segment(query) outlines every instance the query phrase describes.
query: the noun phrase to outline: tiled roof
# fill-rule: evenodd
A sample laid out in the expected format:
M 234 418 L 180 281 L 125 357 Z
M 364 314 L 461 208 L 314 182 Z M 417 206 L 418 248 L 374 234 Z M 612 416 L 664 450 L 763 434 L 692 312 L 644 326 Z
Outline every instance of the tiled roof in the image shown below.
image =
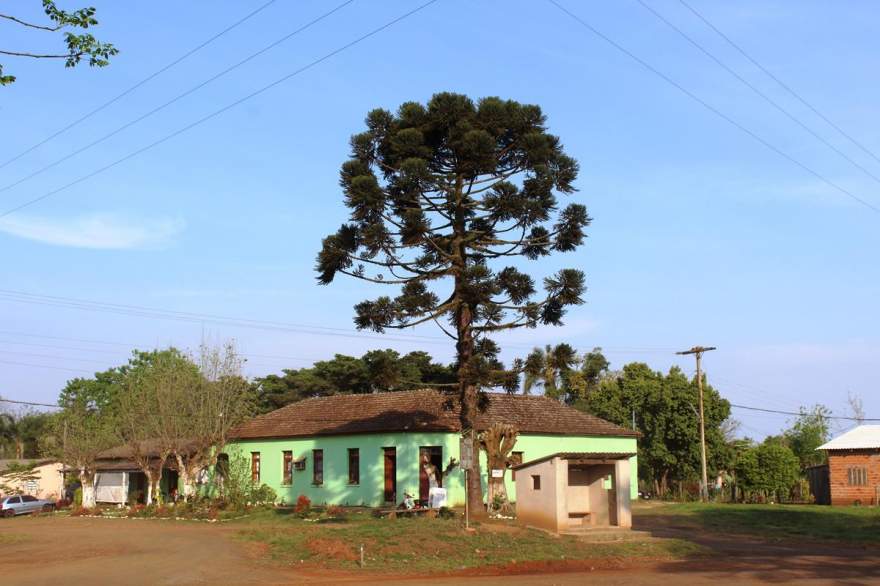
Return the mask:
M 880 425 L 861 425 L 837 437 L 817 448 L 821 450 L 871 449 L 880 449 Z
M 233 437 L 240 439 L 295 437 L 365 433 L 429 431 L 449 431 L 456 432 L 460 430 L 458 401 L 449 394 L 429 389 L 424 390 L 348 395 L 337 395 L 303 400 L 255 418 L 242 425 L 233 433 Z M 636 437 L 638 432 L 624 428 L 542 396 L 530 396 L 488 393 L 488 405 L 478 416 L 477 429 L 482 430 L 497 422 L 514 424 L 520 433 L 566 435 Z

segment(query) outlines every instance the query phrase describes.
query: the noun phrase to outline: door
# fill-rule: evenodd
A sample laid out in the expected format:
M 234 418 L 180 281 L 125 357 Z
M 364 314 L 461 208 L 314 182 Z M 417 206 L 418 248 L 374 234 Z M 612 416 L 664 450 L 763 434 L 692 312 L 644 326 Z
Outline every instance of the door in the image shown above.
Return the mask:
M 434 467 L 434 472 L 438 485 L 442 488 L 443 480 L 442 476 L 443 468 L 443 463 L 442 446 L 424 446 L 419 448 L 419 499 L 424 507 L 428 504 L 430 484 L 426 464 Z
M 396 448 L 392 447 L 383 448 L 384 458 L 384 502 L 397 504 L 397 477 L 396 454 Z

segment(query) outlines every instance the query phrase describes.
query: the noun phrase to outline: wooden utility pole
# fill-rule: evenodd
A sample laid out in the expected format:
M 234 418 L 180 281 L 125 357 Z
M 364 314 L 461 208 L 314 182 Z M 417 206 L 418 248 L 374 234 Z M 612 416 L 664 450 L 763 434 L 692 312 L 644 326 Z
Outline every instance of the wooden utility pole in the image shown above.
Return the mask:
M 702 501 L 706 502 L 708 498 L 707 455 L 706 450 L 703 395 L 701 365 L 701 360 L 703 352 L 711 351 L 717 349 L 714 347 L 695 346 L 689 350 L 677 352 L 678 355 L 695 355 L 696 361 L 696 375 L 698 384 L 699 404 L 699 420 L 701 451 L 701 460 L 702 476 L 700 488 L 700 496 Z

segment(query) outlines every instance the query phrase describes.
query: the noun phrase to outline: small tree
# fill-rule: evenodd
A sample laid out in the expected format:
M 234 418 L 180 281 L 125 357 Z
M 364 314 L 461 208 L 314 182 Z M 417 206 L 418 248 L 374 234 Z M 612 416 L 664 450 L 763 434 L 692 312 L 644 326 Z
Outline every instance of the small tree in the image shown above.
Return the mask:
M 341 182 L 350 221 L 324 240 L 316 265 L 319 283 L 330 284 L 339 273 L 379 285 L 401 287 L 397 297 L 384 296 L 355 305 L 355 326 L 380 332 L 388 328 L 402 329 L 433 321 L 455 342 L 457 363 L 457 393 L 462 431 L 478 453 L 475 425 L 483 387 L 515 383 L 506 373 L 498 373 L 497 346 L 486 336 L 515 328 L 560 323 L 567 307 L 582 303 L 584 273 L 568 268 L 544 279 L 545 294 L 537 300 L 534 280 L 513 266 L 491 267 L 493 263 L 520 258 L 535 260 L 555 252 L 573 251 L 582 243 L 589 220 L 585 206 L 573 203 L 558 213 L 557 194 L 572 194 L 579 167 L 575 160 L 565 154 L 559 138 L 549 133 L 540 107 L 490 97 L 475 103 L 468 97 L 451 93 L 438 93 L 425 105 L 408 101 L 394 113 L 377 108 L 366 116 L 366 131 L 351 137 L 352 158 L 341 166 Z M 476 458 L 467 483 L 467 496 L 472 512 L 483 510 L 479 462 Z M 436 290 L 445 282 L 450 287 L 440 295 Z
M 824 463 L 826 459 L 825 451 L 816 450 L 819 446 L 828 441 L 830 432 L 829 425 L 831 411 L 823 405 L 815 405 L 811 409 L 801 408 L 800 413 L 792 426 L 784 432 L 784 440 L 798 458 L 802 467 L 806 467 Z
M 100 453 L 118 444 L 120 440 L 115 419 L 110 413 L 100 410 L 94 405 L 81 400 L 63 405 L 63 410 L 54 417 L 54 432 L 60 439 L 58 450 L 59 459 L 66 465 L 75 470 L 82 486 L 83 506 L 91 509 L 96 505 L 95 482 L 96 469 L 95 463 Z
M 197 367 L 176 349 L 170 349 L 148 353 L 136 353 L 135 365 L 126 375 L 123 387 L 115 396 L 114 410 L 119 424 L 119 432 L 129 450 L 132 459 L 147 478 L 146 504 L 152 504 L 154 499 L 161 499 L 160 485 L 164 466 L 175 447 L 184 427 L 179 409 L 183 397 L 200 381 Z
M 103 67 L 109 64 L 110 58 L 119 52 L 112 44 L 99 42 L 93 35 L 86 33 L 80 35 L 65 31 L 64 40 L 67 50 L 63 53 L 42 53 L 5 49 L 0 49 L 0 55 L 38 59 L 63 60 L 68 68 L 76 66 L 85 58 L 92 67 Z M 87 29 L 99 24 L 95 17 L 95 7 L 84 8 L 69 12 L 58 8 L 54 0 L 42 0 L 43 9 L 51 24 L 38 24 L 29 22 L 12 15 L 0 13 L 1 18 L 32 30 L 54 33 L 67 28 Z M 17 78 L 12 75 L 3 75 L 2 63 L 0 66 L 0 85 L 12 84 Z
M 216 464 L 217 457 L 227 444 L 230 432 L 252 414 L 254 409 L 252 387 L 241 374 L 242 360 L 230 342 L 221 348 L 202 346 L 198 363 L 200 376 L 196 384 L 181 397 L 178 418 L 182 423 L 176 443 L 172 450 L 178 464 L 178 471 L 184 490 L 184 498 L 188 500 L 195 495 L 197 475 L 200 471 Z
M 501 513 L 509 504 L 505 481 L 506 471 L 511 462 L 510 456 L 518 436 L 518 431 L 513 425 L 496 422 L 485 431 L 480 434 L 479 438 L 482 449 L 486 452 L 488 472 L 487 487 L 488 485 L 487 502 L 490 513 Z M 495 477 L 494 470 L 501 470 L 501 477 Z
M 798 481 L 800 473 L 800 468 L 798 459 L 791 449 L 776 439 L 770 437 L 761 444 L 755 447 L 748 448 L 739 454 L 735 467 L 737 482 L 738 486 L 748 493 L 757 494 L 763 497 L 774 497 L 779 500 L 786 497 L 792 488 Z

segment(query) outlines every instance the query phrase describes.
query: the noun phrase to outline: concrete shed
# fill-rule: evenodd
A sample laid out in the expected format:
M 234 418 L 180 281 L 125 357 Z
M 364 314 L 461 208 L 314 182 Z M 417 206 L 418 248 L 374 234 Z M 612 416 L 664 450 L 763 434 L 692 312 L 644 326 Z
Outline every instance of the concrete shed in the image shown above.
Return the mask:
M 524 524 L 558 533 L 580 532 L 595 527 L 631 528 L 631 479 L 629 458 L 636 454 L 630 453 L 560 452 L 517 465 L 512 469 L 516 471 L 517 519 Z

